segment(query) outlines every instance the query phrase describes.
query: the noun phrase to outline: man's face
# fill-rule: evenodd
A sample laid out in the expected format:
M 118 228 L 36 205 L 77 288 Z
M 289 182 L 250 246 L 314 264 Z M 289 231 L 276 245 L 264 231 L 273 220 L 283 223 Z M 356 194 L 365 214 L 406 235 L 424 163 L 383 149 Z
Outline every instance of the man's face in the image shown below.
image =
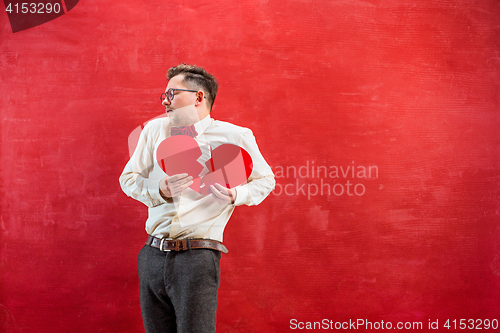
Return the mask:
M 195 106 L 197 95 L 195 92 L 181 91 L 174 91 L 174 97 L 170 102 L 166 97 L 162 103 L 166 108 L 166 111 L 172 125 L 178 127 L 188 126 L 197 122 L 200 120 Z M 182 82 L 185 76 L 181 74 L 170 79 L 165 91 L 166 92 L 170 89 L 189 89 Z

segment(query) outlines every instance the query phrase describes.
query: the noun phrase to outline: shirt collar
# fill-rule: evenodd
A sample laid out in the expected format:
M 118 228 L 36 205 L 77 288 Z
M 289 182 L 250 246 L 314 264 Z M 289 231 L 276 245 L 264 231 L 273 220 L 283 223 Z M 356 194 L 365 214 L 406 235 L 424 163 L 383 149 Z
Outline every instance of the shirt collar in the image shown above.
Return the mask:
M 212 122 L 212 118 L 208 114 L 207 116 L 196 123 L 194 125 L 196 130 L 198 134 L 198 136 L 204 133 L 206 129 L 210 126 Z

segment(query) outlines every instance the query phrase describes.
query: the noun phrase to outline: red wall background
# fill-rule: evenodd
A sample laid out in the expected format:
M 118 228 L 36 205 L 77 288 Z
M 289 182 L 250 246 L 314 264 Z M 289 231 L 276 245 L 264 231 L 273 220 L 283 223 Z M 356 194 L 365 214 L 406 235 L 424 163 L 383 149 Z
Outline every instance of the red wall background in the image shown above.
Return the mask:
M 136 126 L 164 112 L 157 98 L 166 86 L 166 69 L 182 62 L 200 64 L 219 79 L 221 88 L 211 116 L 253 129 L 263 154 L 277 174 L 277 189 L 258 207 L 237 207 L 224 235 L 230 253 L 223 256 L 218 318 L 219 332 L 289 332 L 290 321 L 353 320 L 423 322 L 439 320 L 440 329 L 447 319 L 500 319 L 500 113 L 500 2 L 495 0 L 285 1 L 281 0 L 237 1 L 109 1 L 83 0 L 67 14 L 39 26 L 13 34 L 5 11 L 0 14 L 1 164 L 0 331 L 5 332 L 142 332 L 135 258 L 145 239 L 144 224 L 147 214 L 145 206 L 123 195 L 117 180 L 128 158 L 127 136 Z M 329 167 L 377 167 L 369 179 L 340 173 L 339 178 L 312 177 L 312 165 Z M 346 188 L 342 195 L 327 194 L 325 184 Z M 315 186 L 325 190 L 313 196 Z M 347 180 L 353 185 L 347 195 Z M 293 167 L 302 174 L 291 175 Z

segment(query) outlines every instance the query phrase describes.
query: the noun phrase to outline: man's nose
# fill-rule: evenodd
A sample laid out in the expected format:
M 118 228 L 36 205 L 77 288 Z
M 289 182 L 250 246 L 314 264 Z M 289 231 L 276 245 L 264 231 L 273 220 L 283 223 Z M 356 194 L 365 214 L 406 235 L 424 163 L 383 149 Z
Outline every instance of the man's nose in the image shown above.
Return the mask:
M 170 101 L 165 97 L 162 102 L 162 106 L 163 105 L 165 106 L 170 105 Z

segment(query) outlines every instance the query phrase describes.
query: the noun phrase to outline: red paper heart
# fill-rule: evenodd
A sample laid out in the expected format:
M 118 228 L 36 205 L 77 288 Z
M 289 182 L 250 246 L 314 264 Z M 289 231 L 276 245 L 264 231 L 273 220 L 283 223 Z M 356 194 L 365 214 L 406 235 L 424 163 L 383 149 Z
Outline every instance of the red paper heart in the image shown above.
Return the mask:
M 202 155 L 201 149 L 193 138 L 183 135 L 177 135 L 164 139 L 158 147 L 156 155 L 157 162 L 161 168 L 166 174 L 171 176 L 177 174 L 186 173 L 193 177 L 193 183 L 190 188 L 204 195 L 212 194 L 208 186 L 217 183 L 228 188 L 233 188 L 239 185 L 246 183 L 252 171 L 253 164 L 250 155 L 242 148 L 236 145 L 230 144 L 224 144 L 212 150 L 211 157 L 205 164 L 209 171 L 201 180 L 199 176 L 204 167 L 196 160 Z M 204 186 L 200 187 L 202 181 Z
M 206 162 L 206 165 L 210 172 L 202 178 L 204 186 L 201 190 L 202 194 L 207 195 L 211 193 L 209 187 L 217 183 L 228 188 L 233 188 L 239 185 L 247 183 L 249 177 L 252 171 L 253 165 L 250 155 L 242 148 L 236 145 L 230 144 L 224 144 L 211 151 L 211 159 Z
M 36 1 L 4 0 L 6 10 L 11 26 L 13 33 L 25 30 L 48 22 L 63 15 L 75 7 L 80 0 L 68 0 Z
M 196 161 L 202 154 L 201 150 L 196 141 L 189 136 L 183 135 L 177 135 L 164 139 L 158 147 L 156 155 L 157 161 L 162 170 L 168 175 L 172 176 L 177 174 L 188 173 L 188 175 L 193 177 L 193 184 L 189 187 L 198 192 L 200 188 L 201 178 L 200 180 L 199 175 L 203 169 L 203 166 Z

